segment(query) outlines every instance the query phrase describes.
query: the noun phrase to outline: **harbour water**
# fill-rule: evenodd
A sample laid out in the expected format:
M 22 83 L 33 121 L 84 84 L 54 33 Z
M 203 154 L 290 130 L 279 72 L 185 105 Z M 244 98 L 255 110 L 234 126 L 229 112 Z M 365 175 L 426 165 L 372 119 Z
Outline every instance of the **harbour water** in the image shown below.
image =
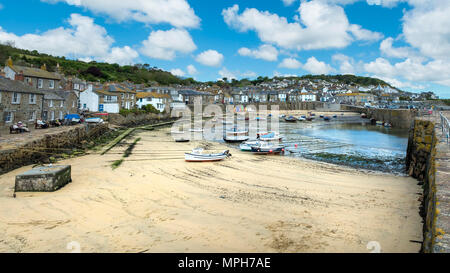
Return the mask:
M 289 123 L 280 121 L 279 126 L 279 131 L 284 137 L 282 142 L 286 145 L 286 151 L 285 156 L 298 157 L 349 166 L 356 168 L 392 173 L 400 175 L 405 175 L 405 161 L 408 138 L 408 131 L 394 128 L 388 128 L 381 126 L 371 125 L 367 119 L 355 118 L 350 119 L 342 117 L 338 117 L 327 123 L 318 117 L 312 122 L 305 122 Z M 239 146 L 235 144 L 229 144 L 235 147 Z

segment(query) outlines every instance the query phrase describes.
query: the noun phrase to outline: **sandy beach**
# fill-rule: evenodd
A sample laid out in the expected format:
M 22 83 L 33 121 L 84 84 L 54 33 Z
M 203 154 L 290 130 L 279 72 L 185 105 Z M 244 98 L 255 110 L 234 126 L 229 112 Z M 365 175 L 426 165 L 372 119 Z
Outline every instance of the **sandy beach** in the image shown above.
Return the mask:
M 221 151 L 229 148 L 222 144 L 204 142 L 176 143 L 169 137 L 170 127 L 154 131 L 140 131 L 125 141 L 130 144 L 135 138 L 141 138 L 131 155 L 114 171 L 111 166 L 113 161 L 120 159 L 127 145 L 117 146 L 106 155 L 92 154 L 77 158 L 60 161 L 58 165 L 72 165 L 72 182 L 55 193 L 18 193 L 16 198 L 12 198 L 15 176 L 33 167 L 28 166 L 0 176 L 0 252 L 71 252 L 66 246 L 79 244 L 81 252 L 357 252 L 368 253 L 367 244 L 372 241 L 379 242 L 382 252 L 419 252 L 420 244 L 412 241 L 422 241 L 422 228 L 418 200 L 421 189 L 413 178 L 362 171 L 330 164 L 277 156 L 258 156 L 234 150 L 232 158 L 216 163 L 184 163 L 184 153 L 199 146 L 212 151 Z

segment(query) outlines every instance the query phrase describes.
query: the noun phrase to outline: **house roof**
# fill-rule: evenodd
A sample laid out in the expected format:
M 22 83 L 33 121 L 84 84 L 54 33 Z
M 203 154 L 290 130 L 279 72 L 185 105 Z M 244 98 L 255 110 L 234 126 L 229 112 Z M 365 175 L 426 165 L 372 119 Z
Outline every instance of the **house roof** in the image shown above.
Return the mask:
M 372 94 L 362 93 L 347 93 L 343 94 L 338 94 L 335 96 L 369 96 Z
M 129 93 L 133 93 L 135 94 L 136 92 L 129 88 L 120 84 L 107 84 L 104 86 L 104 90 L 107 91 L 112 92 Z
M 187 90 L 179 90 L 178 93 L 182 95 L 195 96 L 195 95 L 199 96 L 208 95 L 212 95 L 212 94 L 204 92 L 201 92 L 189 89 L 185 89 Z
M 154 92 L 138 92 L 136 96 L 137 99 L 150 97 L 157 98 L 169 98 L 171 97 L 167 94 L 161 94 Z
M 107 91 L 102 88 L 94 88 L 93 91 L 94 92 L 101 95 L 113 96 L 117 96 L 119 94 Z
M 44 95 L 44 100 L 63 100 L 65 99 L 61 97 L 56 94 L 56 92 L 45 92 Z
M 38 68 L 27 67 L 23 66 L 18 66 L 14 65 L 12 66 L 8 66 L 17 73 L 23 72 L 23 75 L 29 77 L 41 78 L 57 80 L 61 80 L 62 76 L 57 73 L 51 72 Z
M 15 81 L 8 79 L 4 78 L 0 78 L 0 91 L 5 91 L 23 93 L 32 93 L 39 94 L 43 95 L 44 93 L 41 91 L 36 89 L 36 88 L 26 84 L 20 81 Z

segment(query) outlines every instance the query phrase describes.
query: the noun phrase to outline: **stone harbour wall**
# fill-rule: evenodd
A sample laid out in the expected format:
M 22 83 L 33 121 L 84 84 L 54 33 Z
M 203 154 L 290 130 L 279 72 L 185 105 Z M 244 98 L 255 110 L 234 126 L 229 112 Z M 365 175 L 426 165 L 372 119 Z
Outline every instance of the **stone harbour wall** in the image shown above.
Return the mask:
M 450 148 L 446 141 L 442 138 L 439 121 L 435 118 L 418 118 L 414 120 L 414 125 L 410 132 L 407 154 L 406 164 L 410 175 L 418 180 L 422 186 L 424 191 L 423 198 L 423 205 L 421 209 L 421 215 L 424 219 L 423 236 L 422 252 L 429 253 L 450 253 L 450 164 L 449 160 L 450 156 Z
M 52 133 L 50 132 L 44 135 L 18 147 L 13 148 L 0 151 L 0 175 L 10 171 L 24 166 L 41 162 L 55 154 L 61 153 L 61 149 L 65 149 L 80 146 L 83 142 L 100 136 L 109 130 L 108 124 L 104 123 L 103 124 L 93 125 L 88 124 L 76 125 L 65 131 Z
M 417 117 L 417 111 L 413 110 L 403 109 L 386 109 L 366 108 L 358 106 L 345 105 L 341 105 L 341 110 L 356 112 L 361 113 L 365 113 L 369 119 L 373 118 L 378 121 L 382 121 L 391 123 L 393 127 L 403 129 L 407 129 L 411 128 L 415 118 Z

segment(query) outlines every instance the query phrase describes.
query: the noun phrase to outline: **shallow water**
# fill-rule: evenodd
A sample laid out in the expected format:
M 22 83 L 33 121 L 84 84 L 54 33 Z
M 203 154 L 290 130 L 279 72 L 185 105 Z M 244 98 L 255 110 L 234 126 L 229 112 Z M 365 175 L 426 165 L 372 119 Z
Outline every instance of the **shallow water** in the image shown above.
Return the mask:
M 352 167 L 398 174 L 401 175 L 405 173 L 405 161 L 408 138 L 408 131 L 392 128 L 386 128 L 381 126 L 369 125 L 368 120 L 357 118 L 349 118 L 339 117 L 329 122 L 325 122 L 319 118 L 312 122 L 307 122 L 287 123 L 280 120 L 279 127 L 280 133 L 284 135 L 283 143 L 287 146 L 285 156 L 298 157 L 345 165 Z M 237 143 L 230 146 L 238 147 Z
M 354 167 L 380 171 L 401 174 L 405 172 L 405 161 L 408 138 L 408 131 L 371 125 L 363 122 L 355 123 L 334 123 L 319 124 L 306 128 L 294 128 L 290 126 L 280 126 L 280 130 L 286 135 L 285 141 L 290 148 L 287 149 L 295 153 L 286 153 L 287 156 L 298 156 L 307 158 L 346 165 Z M 292 147 L 298 142 L 298 148 Z

